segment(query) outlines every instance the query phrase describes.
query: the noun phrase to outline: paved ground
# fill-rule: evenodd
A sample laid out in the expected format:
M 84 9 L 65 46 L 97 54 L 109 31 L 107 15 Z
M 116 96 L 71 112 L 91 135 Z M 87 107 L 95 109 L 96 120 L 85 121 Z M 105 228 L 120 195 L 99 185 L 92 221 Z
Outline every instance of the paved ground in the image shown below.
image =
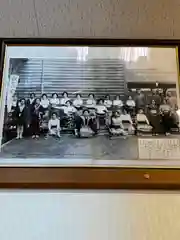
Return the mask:
M 85 139 L 78 139 L 71 136 L 65 135 L 59 140 L 50 137 L 46 140 L 42 138 L 38 140 L 34 140 L 30 138 L 21 140 L 14 139 L 3 147 L 0 154 L 0 158 L 59 158 L 88 159 L 100 159 L 107 160 L 114 159 L 112 160 L 125 159 L 138 159 L 137 139 L 135 136 L 131 136 L 126 139 L 122 138 L 118 138 L 110 140 L 105 136 L 98 136 L 93 138 Z

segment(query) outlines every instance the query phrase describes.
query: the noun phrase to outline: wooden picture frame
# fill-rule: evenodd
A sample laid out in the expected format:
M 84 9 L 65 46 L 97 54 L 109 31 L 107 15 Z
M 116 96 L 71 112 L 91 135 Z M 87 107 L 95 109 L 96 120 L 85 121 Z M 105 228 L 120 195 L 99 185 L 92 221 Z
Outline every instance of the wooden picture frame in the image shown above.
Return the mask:
M 110 164 L 107 166 L 60 166 L 33 166 L 35 167 L 27 166 L 0 166 L 0 188 L 17 188 L 40 189 L 170 189 L 180 189 L 180 171 L 178 165 L 170 167 L 168 166 L 153 166 L 147 167 L 142 164 L 142 167 L 126 166 L 111 166 Z M 1 47 L 1 75 L 3 75 L 4 58 L 6 45 L 14 46 L 18 45 L 29 46 L 27 45 L 40 46 L 53 46 L 57 45 L 66 46 L 122 46 L 161 47 L 172 47 L 177 49 L 177 59 L 180 52 L 180 41 L 176 40 L 170 40 L 136 39 L 132 40 L 128 39 L 65 39 L 0 39 Z

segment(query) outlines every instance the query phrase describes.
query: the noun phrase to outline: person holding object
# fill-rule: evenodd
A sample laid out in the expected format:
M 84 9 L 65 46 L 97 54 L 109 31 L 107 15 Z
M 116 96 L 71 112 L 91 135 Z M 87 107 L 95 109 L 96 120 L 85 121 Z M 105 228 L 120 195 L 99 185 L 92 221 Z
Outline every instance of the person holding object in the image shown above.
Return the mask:
M 48 123 L 49 135 L 58 137 L 59 139 L 60 137 L 60 129 L 61 131 L 60 125 L 60 121 L 57 117 L 57 114 L 56 113 L 52 113 L 52 116 Z

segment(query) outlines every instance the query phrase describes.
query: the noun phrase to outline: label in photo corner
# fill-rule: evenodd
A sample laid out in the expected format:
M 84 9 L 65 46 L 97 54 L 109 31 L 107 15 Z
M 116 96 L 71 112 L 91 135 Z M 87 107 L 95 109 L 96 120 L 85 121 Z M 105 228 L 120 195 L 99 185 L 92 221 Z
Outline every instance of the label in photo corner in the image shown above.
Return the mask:
M 138 145 L 139 159 L 144 159 L 149 160 L 147 159 L 158 160 L 180 160 L 180 139 L 178 138 L 162 138 L 156 139 L 144 138 L 140 138 L 142 139 L 138 139 Z

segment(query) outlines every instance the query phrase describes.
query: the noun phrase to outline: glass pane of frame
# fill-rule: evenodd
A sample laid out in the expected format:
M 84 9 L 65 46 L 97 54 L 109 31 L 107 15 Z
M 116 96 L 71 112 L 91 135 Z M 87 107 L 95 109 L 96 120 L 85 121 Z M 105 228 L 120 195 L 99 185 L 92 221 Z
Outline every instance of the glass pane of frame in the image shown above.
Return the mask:
M 178 59 L 176 47 L 148 46 L 76 46 L 72 45 L 64 46 L 6 45 L 5 52 L 1 95 L 0 128 L 1 149 L 0 158 L 0 164 L 11 166 L 21 165 L 28 166 L 92 166 L 160 167 L 179 166 L 180 146 L 180 109 Z

